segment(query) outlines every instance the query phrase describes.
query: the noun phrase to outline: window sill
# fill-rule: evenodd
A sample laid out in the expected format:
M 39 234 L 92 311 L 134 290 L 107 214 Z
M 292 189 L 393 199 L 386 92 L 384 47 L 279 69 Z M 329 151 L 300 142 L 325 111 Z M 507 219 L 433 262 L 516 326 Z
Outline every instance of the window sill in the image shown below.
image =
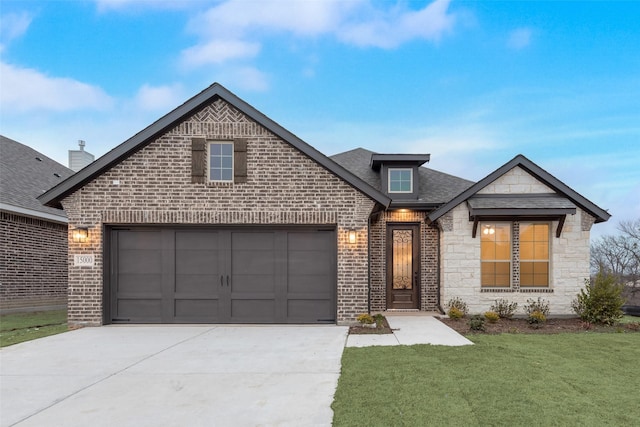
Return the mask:
M 524 293 L 552 293 L 555 291 L 551 288 L 522 288 L 518 289 L 510 288 L 481 288 L 481 293 L 517 293 L 515 292 Z
M 504 292 L 511 293 L 518 291 L 512 288 L 481 288 L 481 292 L 484 293 L 500 293 Z
M 552 293 L 554 292 L 553 288 L 522 288 L 521 287 L 520 292 L 525 293 Z

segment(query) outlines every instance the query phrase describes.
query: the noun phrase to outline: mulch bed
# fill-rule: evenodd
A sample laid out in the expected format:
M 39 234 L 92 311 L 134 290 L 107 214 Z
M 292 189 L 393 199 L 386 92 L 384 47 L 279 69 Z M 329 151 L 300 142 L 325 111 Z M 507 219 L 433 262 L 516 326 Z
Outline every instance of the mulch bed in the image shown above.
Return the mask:
M 554 334 L 566 332 L 583 332 L 587 331 L 602 332 L 636 332 L 640 331 L 640 323 L 620 324 L 612 326 L 598 325 L 588 324 L 577 318 L 565 318 L 549 319 L 541 326 L 536 328 L 529 324 L 526 319 L 514 318 L 516 319 L 501 319 L 494 323 L 487 321 L 484 322 L 485 331 L 471 331 L 469 324 L 469 319 L 450 319 L 442 316 L 438 319 L 461 334 L 475 333 L 480 334 L 520 333 L 531 334 Z
M 375 328 L 359 326 L 351 326 L 349 329 L 349 334 L 391 334 L 392 330 L 389 325 L 386 318 L 383 318 L 381 324 Z

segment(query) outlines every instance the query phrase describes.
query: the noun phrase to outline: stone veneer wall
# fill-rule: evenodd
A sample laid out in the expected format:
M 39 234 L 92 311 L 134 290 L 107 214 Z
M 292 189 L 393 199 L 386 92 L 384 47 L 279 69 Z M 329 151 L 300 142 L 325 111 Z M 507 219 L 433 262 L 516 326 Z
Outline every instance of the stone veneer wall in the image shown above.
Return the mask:
M 0 211 L 0 309 L 7 309 L 61 305 L 65 305 L 67 300 L 67 225 Z
M 440 237 L 441 245 L 441 296 L 443 305 L 452 298 L 459 297 L 467 303 L 471 313 L 480 313 L 488 310 L 496 299 L 504 298 L 519 305 L 519 314 L 523 314 L 522 307 L 528 299 L 536 299 L 540 297 L 550 302 L 551 315 L 565 315 L 572 314 L 570 304 L 589 277 L 590 243 L 590 229 L 594 219 L 587 213 L 578 208 L 575 215 L 567 215 L 560 239 L 555 237 L 555 231 L 558 225 L 557 221 L 550 222 L 550 239 L 550 288 L 538 289 L 481 290 L 480 281 L 480 236 L 472 237 L 473 222 L 469 220 L 469 214 L 466 203 L 462 203 L 439 220 L 442 230 Z M 479 192 L 485 194 L 497 194 L 511 191 L 517 193 L 548 193 L 553 191 L 536 180 L 524 170 L 515 168 Z
M 108 224 L 280 224 L 284 225 L 307 224 L 328 224 L 337 226 L 338 245 L 337 310 L 338 323 L 352 322 L 359 313 L 366 312 L 368 272 L 367 263 L 367 224 L 374 202 L 222 100 L 217 100 L 63 200 L 63 205 L 69 218 L 70 230 L 78 226 L 89 226 L 89 243 L 69 243 L 69 320 L 71 324 L 98 325 L 102 323 L 103 309 L 103 225 Z M 247 183 L 209 183 L 191 184 L 191 137 L 204 137 L 208 139 L 227 140 L 238 137 L 247 138 Z M 94 267 L 73 267 L 73 254 L 94 254 Z M 354 228 L 357 233 L 357 244 L 347 244 L 347 232 Z
M 426 214 L 422 212 L 412 211 L 403 212 L 397 211 L 382 212 L 376 220 L 371 223 L 371 312 L 377 312 L 386 311 L 386 231 L 388 223 L 420 223 L 420 251 L 421 273 L 420 296 L 420 311 L 438 311 L 438 305 L 438 275 L 438 231 L 436 227 L 427 225 L 425 221 Z

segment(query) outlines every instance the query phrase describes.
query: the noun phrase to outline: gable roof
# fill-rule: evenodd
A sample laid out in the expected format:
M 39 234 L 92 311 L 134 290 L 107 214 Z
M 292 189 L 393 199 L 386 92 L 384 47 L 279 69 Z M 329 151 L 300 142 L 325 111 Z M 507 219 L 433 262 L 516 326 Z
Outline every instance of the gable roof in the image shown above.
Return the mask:
M 218 83 L 214 83 L 210 86 L 132 137 L 125 141 L 91 164 L 39 197 L 40 202 L 48 206 L 59 207 L 62 199 L 104 172 L 146 146 L 182 121 L 194 114 L 217 99 L 222 99 L 265 128 L 306 155 L 320 165 L 375 201 L 385 206 L 390 205 L 391 199 L 383 193 L 362 180 L 263 114 Z
M 425 167 L 418 167 L 419 177 L 419 185 L 418 200 L 403 200 L 397 202 L 403 205 L 423 206 L 433 209 L 447 202 L 464 190 L 471 186 L 473 182 Z M 378 154 L 362 148 L 358 148 L 331 156 L 333 160 L 382 193 L 380 172 L 372 169 L 372 159 L 377 158 Z M 424 160 L 425 155 L 420 155 L 420 160 Z M 392 200 L 392 207 L 395 202 Z
M 44 206 L 36 199 L 47 190 L 74 174 L 72 170 L 25 145 L 4 136 L 0 135 L 0 209 L 24 215 L 41 218 L 58 222 L 66 222 L 66 214 L 60 209 Z
M 448 202 L 428 215 L 428 219 L 433 222 L 463 202 L 468 200 L 481 190 L 502 176 L 515 167 L 520 167 L 529 173 L 537 179 L 568 199 L 576 205 L 590 214 L 595 217 L 595 223 L 607 221 L 611 215 L 607 212 L 585 198 L 521 154 L 520 154 L 481 180 L 453 198 Z M 570 206 L 565 203 L 564 208 L 570 210 Z

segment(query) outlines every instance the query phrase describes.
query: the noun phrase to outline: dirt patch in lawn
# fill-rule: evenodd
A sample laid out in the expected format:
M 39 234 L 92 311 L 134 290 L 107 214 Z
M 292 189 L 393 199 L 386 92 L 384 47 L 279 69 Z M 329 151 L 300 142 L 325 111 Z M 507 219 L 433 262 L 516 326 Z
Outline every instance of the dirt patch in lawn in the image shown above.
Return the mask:
M 618 324 L 613 326 L 597 325 L 586 323 L 577 318 L 566 318 L 548 319 L 543 325 L 530 325 L 526 319 L 501 319 L 494 323 L 487 321 L 484 322 L 484 331 L 475 331 L 470 329 L 469 322 L 469 318 L 459 319 L 451 319 L 444 317 L 438 319 L 461 334 L 477 333 L 484 334 L 519 333 L 536 334 L 554 334 L 566 332 L 583 332 L 587 331 L 602 332 L 636 332 L 640 331 L 640 317 L 637 322 L 633 323 Z

